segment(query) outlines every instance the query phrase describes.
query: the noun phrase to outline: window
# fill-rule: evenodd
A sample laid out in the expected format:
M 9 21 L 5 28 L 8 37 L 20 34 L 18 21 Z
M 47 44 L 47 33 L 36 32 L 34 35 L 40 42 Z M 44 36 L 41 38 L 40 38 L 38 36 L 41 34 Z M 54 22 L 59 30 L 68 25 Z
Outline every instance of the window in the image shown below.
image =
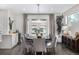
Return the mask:
M 75 24 L 79 22 L 79 13 L 74 13 L 76 14 L 73 14 L 69 16 L 68 17 L 68 24 L 74 25 Z
M 40 19 L 40 21 L 46 21 L 46 19 Z
M 71 33 L 71 37 L 72 35 L 74 37 L 76 32 L 79 32 L 79 27 L 78 29 L 79 23 L 79 11 L 78 13 L 74 13 L 74 14 L 68 16 L 68 31 L 72 32 Z
M 47 36 L 49 33 L 48 34 L 49 30 L 49 22 L 48 18 L 49 20 L 49 15 L 28 15 L 27 19 L 29 19 L 29 23 L 27 27 L 28 27 L 28 32 L 30 36 L 36 37 L 36 33 L 39 33 L 37 32 L 44 34 L 42 35 Z
M 37 19 L 32 19 L 32 21 L 37 21 Z

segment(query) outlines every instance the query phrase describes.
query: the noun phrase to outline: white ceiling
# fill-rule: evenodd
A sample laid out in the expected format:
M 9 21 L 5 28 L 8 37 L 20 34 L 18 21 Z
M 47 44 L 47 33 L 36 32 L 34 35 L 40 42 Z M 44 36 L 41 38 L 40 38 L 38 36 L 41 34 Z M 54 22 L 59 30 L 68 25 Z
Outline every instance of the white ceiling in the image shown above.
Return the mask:
M 8 9 L 14 11 L 18 13 L 38 13 L 38 9 L 37 11 L 38 7 L 37 4 L 0 4 L 0 9 Z M 69 9 L 73 7 L 75 4 L 39 4 L 39 13 L 60 13 L 64 12 Z

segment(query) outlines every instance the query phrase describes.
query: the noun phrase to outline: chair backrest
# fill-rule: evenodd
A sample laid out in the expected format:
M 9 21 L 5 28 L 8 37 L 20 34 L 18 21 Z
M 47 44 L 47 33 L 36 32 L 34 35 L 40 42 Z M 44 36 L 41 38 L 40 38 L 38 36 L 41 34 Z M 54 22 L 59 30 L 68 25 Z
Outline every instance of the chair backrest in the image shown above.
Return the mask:
M 39 51 L 43 51 L 46 52 L 45 39 L 44 39 L 38 38 L 40 39 L 33 39 L 33 41 L 34 51 L 41 52 Z
M 27 40 L 25 36 L 25 34 L 23 34 L 22 37 L 23 37 L 22 40 L 22 45 L 24 48 L 28 48 L 33 46 L 27 41 Z

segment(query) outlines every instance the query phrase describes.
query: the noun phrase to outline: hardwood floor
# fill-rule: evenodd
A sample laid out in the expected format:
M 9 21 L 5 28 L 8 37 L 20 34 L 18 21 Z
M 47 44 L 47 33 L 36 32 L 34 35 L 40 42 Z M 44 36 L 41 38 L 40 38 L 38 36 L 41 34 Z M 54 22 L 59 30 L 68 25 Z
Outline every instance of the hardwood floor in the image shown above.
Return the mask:
M 23 53 L 23 50 L 21 44 L 18 45 L 11 49 L 0 49 L 0 55 L 23 55 L 22 51 Z
M 74 52 L 71 50 L 70 50 L 63 45 L 61 44 L 57 44 L 57 46 L 55 50 L 55 54 L 58 55 L 78 55 L 78 54 Z
M 7 49 L 3 49 L 1 50 L 0 48 L 0 55 L 24 55 L 23 51 L 23 47 L 22 44 L 20 44 L 18 45 L 12 49 L 8 49 L 6 50 Z M 55 49 L 55 54 L 51 54 L 54 55 L 78 55 L 74 52 L 73 52 L 65 47 L 61 44 L 57 44 L 57 47 Z M 48 55 L 48 54 L 47 53 L 47 55 Z

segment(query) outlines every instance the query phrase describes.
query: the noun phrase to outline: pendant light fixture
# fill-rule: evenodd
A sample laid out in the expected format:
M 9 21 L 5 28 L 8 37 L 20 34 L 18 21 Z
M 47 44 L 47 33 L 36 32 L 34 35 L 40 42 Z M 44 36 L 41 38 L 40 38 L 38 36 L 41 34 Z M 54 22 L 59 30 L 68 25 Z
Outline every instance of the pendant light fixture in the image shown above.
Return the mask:
M 40 4 L 37 4 L 37 13 L 39 13 L 39 8 Z

